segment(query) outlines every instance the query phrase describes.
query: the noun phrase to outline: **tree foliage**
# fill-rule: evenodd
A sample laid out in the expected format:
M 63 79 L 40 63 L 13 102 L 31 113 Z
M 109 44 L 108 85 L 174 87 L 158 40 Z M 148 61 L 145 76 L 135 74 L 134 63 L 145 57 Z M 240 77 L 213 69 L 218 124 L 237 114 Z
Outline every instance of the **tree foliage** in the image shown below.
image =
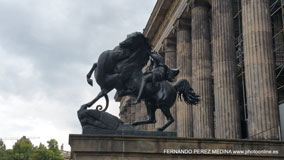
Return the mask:
M 13 147 L 14 157 L 15 160 L 33 160 L 33 149 L 34 149 L 33 145 L 30 140 L 25 137 L 22 138 L 15 143 Z
M 1 156 L 2 157 L 6 157 L 6 147 L 3 141 L 2 140 L 1 138 L 0 140 L 0 160 L 2 160 Z M 4 159 L 3 158 L 3 160 L 4 160 Z
M 47 141 L 48 145 L 48 149 L 52 151 L 54 154 L 54 160 L 64 160 L 64 159 L 60 154 L 60 152 L 58 146 L 58 142 L 54 139 L 49 140 L 51 141 Z
M 38 148 L 37 146 L 34 151 L 34 160 L 50 160 L 54 157 L 54 153 L 50 150 L 46 148 L 43 144 L 40 144 Z
M 47 141 L 48 145 L 48 149 L 45 145 L 41 144 L 38 146 L 34 147 L 30 140 L 25 137 L 24 137 L 19 140 L 13 145 L 13 149 L 7 150 L 5 145 L 3 141 L 0 139 L 0 160 L 63 160 L 65 159 L 61 156 L 60 151 L 58 147 L 58 142 L 54 139 L 49 140 L 51 141 Z
M 2 139 L 0 139 L 0 151 L 5 151 L 6 149 L 6 147 Z

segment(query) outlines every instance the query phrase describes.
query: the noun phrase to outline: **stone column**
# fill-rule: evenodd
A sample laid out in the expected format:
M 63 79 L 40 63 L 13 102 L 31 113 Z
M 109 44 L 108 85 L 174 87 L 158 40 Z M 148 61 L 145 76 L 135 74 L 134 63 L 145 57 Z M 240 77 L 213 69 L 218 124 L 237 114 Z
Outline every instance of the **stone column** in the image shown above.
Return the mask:
M 141 120 L 147 120 L 148 118 L 146 107 L 144 102 L 143 101 L 139 104 L 137 104 L 141 106 Z M 148 124 L 144 124 L 146 125 L 140 125 L 139 128 L 141 128 L 143 130 L 148 130 Z
M 209 13 L 209 4 L 204 2 L 198 1 L 194 1 L 192 5 L 191 16 L 192 14 L 192 63 L 193 61 L 192 68 L 192 86 L 196 93 L 200 95 L 201 101 L 197 106 L 193 106 L 193 127 L 194 137 L 203 138 L 210 138 L 214 137 L 213 107 L 212 74 L 212 65 L 210 49 L 210 37 Z
M 165 57 L 165 63 L 168 67 L 172 68 L 176 68 L 176 64 L 177 60 L 176 55 L 176 39 L 168 38 L 164 40 L 163 45 Z M 174 104 L 171 108 L 171 113 L 175 120 L 166 130 L 167 131 L 176 131 L 177 116 L 176 113 L 176 104 Z M 163 116 L 166 123 L 167 121 L 164 115 Z
M 247 100 L 248 118 L 249 138 L 254 139 L 278 139 L 279 137 L 278 131 L 279 121 L 279 117 L 277 101 L 277 97 L 276 84 L 274 58 L 272 50 L 272 34 L 269 4 L 269 0 L 243 0 L 242 3 L 243 30 L 244 50 L 245 76 L 246 84 Z
M 131 107 L 130 111 L 131 109 L 131 123 L 134 123 L 136 121 L 137 117 L 136 110 L 136 106 L 132 104 L 131 105 L 130 103 L 130 109 Z M 136 100 L 132 98 L 131 97 L 131 102 L 132 103 Z
M 124 123 L 126 120 L 125 115 L 126 113 L 125 112 L 126 110 L 124 108 L 122 111 L 121 109 L 119 114 L 120 120 L 122 120 Z
M 129 99 L 127 101 L 127 107 L 126 105 L 127 110 L 127 114 L 126 117 L 127 115 L 126 119 L 127 117 L 127 122 L 130 123 L 132 122 L 132 116 L 131 111 L 132 107 L 131 106 L 131 102 L 130 97 L 128 97 Z
M 135 121 L 140 121 L 141 119 L 141 105 L 140 104 L 136 104 L 135 107 Z
M 120 119 L 125 122 L 129 123 L 131 122 L 130 107 L 129 108 L 130 101 L 129 103 L 130 97 L 126 96 L 125 96 L 123 97 L 122 97 L 120 105 Z
M 180 72 L 178 76 L 178 80 L 181 79 L 186 79 L 191 85 L 192 81 L 192 48 L 190 30 L 190 19 L 178 19 L 175 25 L 176 29 L 177 37 L 177 68 L 179 68 Z M 184 101 L 180 101 L 178 98 L 176 103 L 177 117 L 177 133 L 178 137 L 193 137 L 193 120 L 192 107 L 191 105 L 187 105 Z
M 212 48 L 213 70 L 214 80 L 215 116 L 216 123 L 215 138 L 222 138 L 235 139 L 241 137 L 240 120 L 240 113 L 238 99 L 238 90 L 236 74 L 236 57 L 234 45 L 234 31 L 233 27 L 232 4 L 232 0 L 212 0 Z
M 169 38 L 165 39 L 163 43 L 163 48 L 165 49 L 163 49 L 165 56 L 165 64 L 169 66 L 171 68 L 175 68 L 176 66 L 176 39 L 172 38 Z

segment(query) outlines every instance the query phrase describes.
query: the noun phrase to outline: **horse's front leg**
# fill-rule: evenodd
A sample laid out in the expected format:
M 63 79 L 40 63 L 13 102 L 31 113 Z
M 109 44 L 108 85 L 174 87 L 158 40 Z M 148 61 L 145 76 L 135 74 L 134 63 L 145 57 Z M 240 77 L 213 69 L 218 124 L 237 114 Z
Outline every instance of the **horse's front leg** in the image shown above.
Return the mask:
M 161 108 L 162 113 L 166 116 L 167 120 L 168 120 L 166 124 L 160 128 L 155 129 L 158 131 L 163 131 L 174 122 L 174 118 L 172 116 L 170 112 L 170 108 Z
M 145 104 L 146 104 L 147 112 L 149 118 L 148 120 L 140 121 L 132 123 L 133 126 L 141 125 L 143 124 L 147 124 L 156 123 L 155 112 L 156 111 L 156 107 L 150 102 L 146 101 Z

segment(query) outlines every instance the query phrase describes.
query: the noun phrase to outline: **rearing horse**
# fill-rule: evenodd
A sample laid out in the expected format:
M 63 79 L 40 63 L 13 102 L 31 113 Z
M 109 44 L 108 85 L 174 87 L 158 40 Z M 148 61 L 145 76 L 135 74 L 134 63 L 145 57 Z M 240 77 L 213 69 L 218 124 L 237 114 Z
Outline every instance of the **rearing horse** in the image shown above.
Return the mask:
M 132 92 L 134 83 L 127 86 L 123 85 L 130 77 L 134 75 L 142 77 L 142 73 L 141 71 L 143 67 L 148 63 L 149 57 L 146 53 L 151 51 L 151 46 L 148 42 L 144 35 L 138 32 L 136 32 L 127 36 L 127 38 L 116 47 L 112 50 L 108 50 L 103 52 L 99 57 L 97 63 L 94 63 L 87 75 L 87 81 L 92 87 L 93 83 L 91 77 L 94 72 L 95 81 L 100 85 L 101 90 L 97 96 L 93 100 L 87 103 L 82 106 L 90 107 L 100 99 L 104 96 L 106 100 L 106 106 L 104 109 L 100 104 L 95 108 L 104 112 L 108 108 L 109 100 L 107 95 L 111 90 L 116 89 L 119 96 L 123 96 L 127 95 L 127 92 Z
M 156 120 L 155 113 L 157 109 L 161 109 L 162 113 L 166 116 L 167 120 L 167 123 L 162 126 L 161 128 L 157 128 L 158 131 L 162 131 L 167 128 L 170 124 L 174 122 L 174 119 L 171 114 L 170 109 L 173 105 L 175 103 L 177 95 L 179 96 L 182 101 L 182 97 L 186 103 L 195 105 L 200 101 L 198 95 L 196 95 L 190 85 L 186 79 L 180 79 L 172 86 L 169 82 L 165 81 L 159 82 L 155 84 L 149 83 L 147 84 L 144 92 L 142 96 L 142 100 L 144 100 L 146 106 L 148 117 L 150 119 L 133 123 L 134 126 L 144 124 L 156 123 Z M 167 77 L 169 81 L 177 75 L 176 72 L 170 71 L 169 72 L 168 77 Z
M 107 102 L 105 109 L 98 105 L 96 109 L 105 111 L 108 106 L 108 98 L 107 93 L 115 88 L 119 96 L 130 96 L 137 97 L 141 85 L 143 74 L 142 69 L 147 63 L 149 59 L 149 55 L 151 52 L 151 47 L 144 35 L 140 33 L 136 32 L 127 36 L 126 40 L 120 43 L 120 45 L 113 50 L 105 51 L 100 55 L 97 63 L 95 63 L 87 75 L 87 80 L 90 85 L 92 85 L 92 81 L 90 78 L 93 72 L 95 73 L 95 79 L 101 88 L 101 92 L 89 103 L 83 105 L 83 106 L 90 107 L 99 99 L 104 96 Z M 158 131 L 162 131 L 175 121 L 170 112 L 170 109 L 175 102 L 177 95 L 183 98 L 186 103 L 196 105 L 199 101 L 199 96 L 194 93 L 187 80 L 183 79 L 179 80 L 172 86 L 168 81 L 173 81 L 179 72 L 177 69 L 171 69 L 166 66 L 166 73 L 165 80 L 160 82 L 148 82 L 145 87 L 141 96 L 141 100 L 145 102 L 149 119 L 133 123 L 134 126 L 143 124 L 156 123 L 155 113 L 157 109 L 161 109 L 162 112 L 166 117 L 168 121 L 165 125 L 157 129 Z

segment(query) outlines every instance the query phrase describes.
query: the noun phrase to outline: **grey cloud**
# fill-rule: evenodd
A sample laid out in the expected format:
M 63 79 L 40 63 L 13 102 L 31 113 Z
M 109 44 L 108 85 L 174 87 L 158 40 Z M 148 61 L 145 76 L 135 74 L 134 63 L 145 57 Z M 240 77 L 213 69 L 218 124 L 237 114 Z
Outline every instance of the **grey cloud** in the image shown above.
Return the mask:
M 52 122 L 56 129 L 67 130 L 71 132 L 80 132 L 80 127 L 76 112 L 80 105 L 92 99 L 99 92 L 99 88 L 96 84 L 92 89 L 86 82 L 85 76 L 92 64 L 97 61 L 98 56 L 102 51 L 114 48 L 120 41 L 124 40 L 127 34 L 136 31 L 141 31 L 145 26 L 155 2 L 154 0 L 86 0 L 82 1 L 74 0 L 51 0 L 47 1 L 43 0 L 0 0 L 0 70 L 0 102 L 2 103 L 0 107 L 0 119 L 5 118 L 7 122 L 5 129 L 1 129 L 1 136 L 8 136 L 17 129 L 17 133 L 24 132 L 23 128 L 27 128 L 31 126 L 24 123 L 29 123 L 28 117 L 40 118 L 42 122 Z M 112 102 L 109 111 L 117 115 L 118 113 L 118 104 Z M 17 120 L 22 122 L 16 125 L 9 123 L 9 119 Z M 113 91 L 109 97 L 113 97 L 115 92 Z M 3 107 L 5 107 L 5 117 Z M 19 113 L 13 113 L 19 111 Z

